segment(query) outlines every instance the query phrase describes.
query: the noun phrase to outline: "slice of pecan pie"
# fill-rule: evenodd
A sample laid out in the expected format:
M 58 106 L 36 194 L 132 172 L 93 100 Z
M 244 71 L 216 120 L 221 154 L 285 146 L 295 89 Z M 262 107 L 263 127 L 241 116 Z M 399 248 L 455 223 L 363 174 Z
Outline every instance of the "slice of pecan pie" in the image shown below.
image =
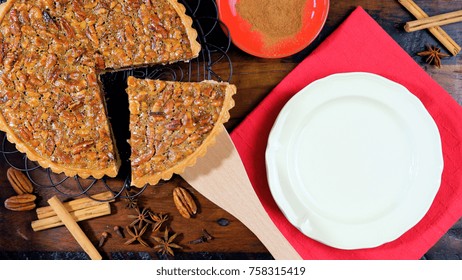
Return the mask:
M 103 90 L 99 78 L 100 73 L 128 67 L 186 61 L 197 56 L 201 46 L 196 42 L 197 32 L 191 27 L 192 21 L 185 13 L 185 7 L 173 0 L 10 0 L 0 7 L 0 130 L 5 131 L 10 142 L 15 143 L 18 150 L 27 154 L 28 158 L 37 162 L 44 167 L 49 167 L 56 173 L 64 172 L 68 176 L 78 175 L 85 178 L 89 176 L 99 178 L 105 175 L 113 177 L 117 175 L 120 162 L 106 112 Z
M 222 124 L 229 120 L 229 110 L 235 105 L 231 95 L 236 94 L 236 87 L 225 82 L 205 81 L 197 83 L 189 82 L 169 82 L 158 80 L 140 79 L 129 77 L 127 91 L 129 98 L 130 120 L 130 137 L 132 177 L 132 186 L 141 187 L 147 183 L 155 184 L 162 179 L 170 179 L 173 173 L 180 173 L 187 167 L 195 164 L 197 158 L 205 154 L 207 147 L 214 142 L 216 136 L 222 128 Z

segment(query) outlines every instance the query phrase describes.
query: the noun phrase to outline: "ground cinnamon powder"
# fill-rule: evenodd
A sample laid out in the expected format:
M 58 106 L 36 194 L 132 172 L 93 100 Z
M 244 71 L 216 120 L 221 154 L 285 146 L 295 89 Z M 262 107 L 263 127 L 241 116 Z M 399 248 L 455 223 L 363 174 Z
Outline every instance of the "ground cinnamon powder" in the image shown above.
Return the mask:
M 271 46 L 281 39 L 295 35 L 300 31 L 302 27 L 303 11 L 306 0 L 287 0 L 283 1 L 279 0 L 239 0 L 236 5 L 236 9 L 242 18 L 247 21 L 252 25 L 252 29 L 262 33 L 264 42 L 267 46 Z

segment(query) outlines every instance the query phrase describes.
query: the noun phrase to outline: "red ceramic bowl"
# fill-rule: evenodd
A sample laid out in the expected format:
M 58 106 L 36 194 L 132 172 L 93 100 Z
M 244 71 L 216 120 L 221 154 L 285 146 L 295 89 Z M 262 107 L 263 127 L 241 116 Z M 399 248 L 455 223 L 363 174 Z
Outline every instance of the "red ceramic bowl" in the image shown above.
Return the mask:
M 251 24 L 242 18 L 237 12 L 236 5 L 240 0 L 219 0 L 217 1 L 220 20 L 228 27 L 230 34 L 233 43 L 242 50 L 254 56 L 265 58 L 278 58 L 290 56 L 306 48 L 317 36 L 323 27 L 327 18 L 329 7 L 329 0 L 307 0 L 304 9 L 302 27 L 300 31 L 292 37 L 282 39 L 268 47 L 264 42 L 262 34 L 256 30 L 252 30 Z

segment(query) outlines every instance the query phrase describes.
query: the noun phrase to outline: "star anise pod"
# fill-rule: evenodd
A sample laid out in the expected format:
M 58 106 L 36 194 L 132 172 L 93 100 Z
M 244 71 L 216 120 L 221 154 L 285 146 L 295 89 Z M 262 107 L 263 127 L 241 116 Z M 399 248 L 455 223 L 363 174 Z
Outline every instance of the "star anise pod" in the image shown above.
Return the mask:
M 154 245 L 154 249 L 157 249 L 159 253 L 163 254 L 163 255 L 167 254 L 173 256 L 174 256 L 174 253 L 173 248 L 178 249 L 182 249 L 182 247 L 175 243 L 173 243 L 178 234 L 176 233 L 170 236 L 169 237 L 169 232 L 167 227 L 164 232 L 164 234 L 163 238 L 154 236 L 150 236 L 159 244 L 155 246 Z
M 147 224 L 140 230 L 136 227 L 131 227 L 133 228 L 133 232 L 130 227 L 131 226 L 126 226 L 126 230 L 129 235 L 133 237 L 132 238 L 126 241 L 124 244 L 128 245 L 136 241 L 137 241 L 141 244 L 146 247 L 150 247 L 149 246 L 142 238 L 143 233 L 144 234 L 146 230 L 148 225 Z
M 162 226 L 169 218 L 168 214 L 150 212 L 149 214 L 153 222 L 154 222 L 152 232 L 158 231 Z
M 450 55 L 441 52 L 440 48 L 439 48 L 435 46 L 427 46 L 427 50 L 422 52 L 420 52 L 416 55 L 428 57 L 427 58 L 426 61 L 428 64 L 432 64 L 439 68 L 441 68 L 441 58 L 447 57 Z
M 138 206 L 138 198 L 134 196 L 134 193 L 125 189 L 124 193 L 125 195 L 124 199 L 126 200 L 127 204 L 126 203 L 126 208 L 137 208 Z
M 133 227 L 138 223 L 138 228 L 140 228 L 142 227 L 144 223 L 150 224 L 154 224 L 153 223 L 150 219 L 149 221 L 149 213 L 150 213 L 149 209 L 145 208 L 144 207 L 141 211 L 140 208 L 136 208 L 137 215 L 128 215 L 129 218 L 136 219 L 129 225 Z

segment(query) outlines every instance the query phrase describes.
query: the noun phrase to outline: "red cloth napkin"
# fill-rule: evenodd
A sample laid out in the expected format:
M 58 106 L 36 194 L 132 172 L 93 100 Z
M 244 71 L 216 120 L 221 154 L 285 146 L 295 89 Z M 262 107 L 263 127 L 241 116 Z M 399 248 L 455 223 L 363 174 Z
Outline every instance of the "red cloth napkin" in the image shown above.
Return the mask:
M 433 246 L 462 215 L 462 107 L 418 65 L 369 15 L 359 6 L 321 45 L 288 75 L 231 134 L 234 143 L 241 157 L 253 186 L 265 209 L 279 229 L 304 259 L 419 259 Z M 324 245 L 307 237 L 290 224 L 278 208 L 270 193 L 266 177 L 265 152 L 268 136 L 276 118 L 282 108 L 291 97 L 311 82 L 335 73 L 356 71 L 369 72 L 381 75 L 405 86 L 420 99 L 435 121 L 439 129 L 442 140 L 444 163 L 441 186 L 431 207 L 423 219 L 416 225 L 396 240 L 375 248 L 354 250 L 341 250 Z

